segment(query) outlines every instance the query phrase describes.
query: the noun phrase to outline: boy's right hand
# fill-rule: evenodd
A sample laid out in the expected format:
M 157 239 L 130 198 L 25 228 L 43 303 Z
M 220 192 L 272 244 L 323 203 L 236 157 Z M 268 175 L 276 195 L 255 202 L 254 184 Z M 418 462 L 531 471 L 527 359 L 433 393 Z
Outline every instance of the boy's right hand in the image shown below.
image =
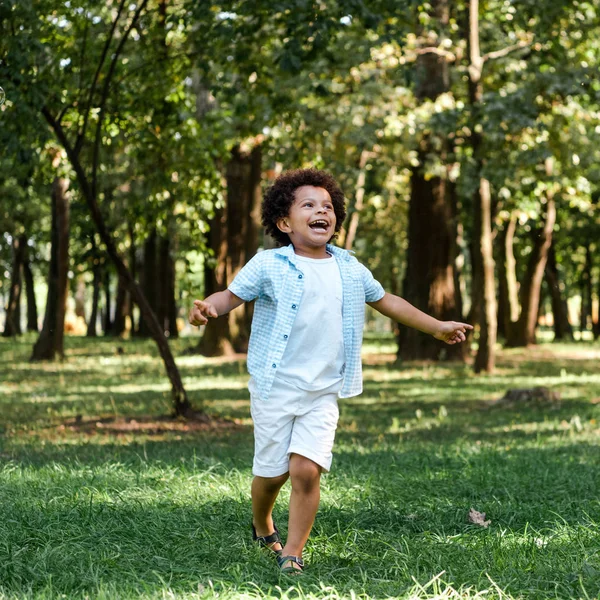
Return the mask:
M 219 316 L 213 304 L 209 302 L 199 300 L 195 300 L 194 305 L 189 314 L 189 323 L 195 326 L 205 325 L 208 321 L 208 317 L 216 318 Z

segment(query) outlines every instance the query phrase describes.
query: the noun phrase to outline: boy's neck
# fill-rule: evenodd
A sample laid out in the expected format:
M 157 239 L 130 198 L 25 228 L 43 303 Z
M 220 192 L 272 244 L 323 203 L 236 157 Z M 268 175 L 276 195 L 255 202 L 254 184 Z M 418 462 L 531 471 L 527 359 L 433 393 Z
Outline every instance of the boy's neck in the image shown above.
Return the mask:
M 323 259 L 330 258 L 331 254 L 328 253 L 326 245 L 322 246 L 314 247 L 302 247 L 294 245 L 294 253 L 298 256 L 316 259 Z

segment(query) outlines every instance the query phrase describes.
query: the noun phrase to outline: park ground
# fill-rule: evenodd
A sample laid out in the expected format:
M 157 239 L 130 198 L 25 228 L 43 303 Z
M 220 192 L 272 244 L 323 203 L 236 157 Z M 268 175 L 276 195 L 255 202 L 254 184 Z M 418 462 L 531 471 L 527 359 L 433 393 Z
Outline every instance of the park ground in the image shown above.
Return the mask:
M 170 419 L 169 386 L 152 342 L 67 337 L 67 358 L 63 363 L 29 364 L 32 340 L 26 336 L 15 342 L 0 338 L 0 598 L 365 598 L 599 598 L 600 581 L 600 343 L 542 344 L 533 348 L 501 351 L 494 375 L 474 376 L 470 366 L 416 363 L 393 366 L 393 340 L 373 337 L 364 346 L 364 395 L 343 401 L 332 472 L 323 478 L 321 507 L 305 556 L 309 567 L 299 579 L 280 576 L 271 558 L 254 548 L 249 538 L 252 436 L 244 357 L 225 360 L 186 355 L 191 339 L 175 340 L 174 349 L 191 401 L 215 417 L 213 426 Z M 509 389 L 546 386 L 561 399 L 494 403 Z M 287 485 L 274 516 L 285 536 Z M 486 514 L 486 526 L 468 521 L 470 508 Z

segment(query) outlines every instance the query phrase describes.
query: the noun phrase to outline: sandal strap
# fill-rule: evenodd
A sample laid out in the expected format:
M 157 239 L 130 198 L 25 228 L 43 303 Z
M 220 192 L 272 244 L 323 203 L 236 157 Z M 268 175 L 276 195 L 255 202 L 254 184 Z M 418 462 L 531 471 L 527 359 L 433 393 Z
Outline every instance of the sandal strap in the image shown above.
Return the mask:
M 290 555 L 285 556 L 278 556 L 277 561 L 280 568 L 284 571 L 292 570 L 297 571 L 294 567 L 289 566 L 284 568 L 285 562 L 292 562 L 299 566 L 301 571 L 304 567 L 304 562 L 301 557 Z
M 262 545 L 263 544 L 267 545 L 278 542 L 281 543 L 281 539 L 277 531 L 267 536 L 258 536 L 254 537 L 254 541 L 255 541 Z
M 282 543 L 279 532 L 276 525 L 274 525 L 274 532 L 266 536 L 258 536 L 255 528 L 252 524 L 253 540 L 262 546 L 268 546 L 274 543 Z

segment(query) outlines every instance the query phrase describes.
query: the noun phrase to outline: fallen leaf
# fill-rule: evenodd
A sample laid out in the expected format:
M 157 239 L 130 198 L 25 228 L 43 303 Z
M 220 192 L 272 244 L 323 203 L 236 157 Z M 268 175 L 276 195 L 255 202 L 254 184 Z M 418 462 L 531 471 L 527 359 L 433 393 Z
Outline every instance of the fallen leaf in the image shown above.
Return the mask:
M 471 523 L 487 528 L 490 524 L 492 520 L 485 520 L 486 514 L 478 511 L 472 508 L 471 507 L 468 516 L 468 521 Z

